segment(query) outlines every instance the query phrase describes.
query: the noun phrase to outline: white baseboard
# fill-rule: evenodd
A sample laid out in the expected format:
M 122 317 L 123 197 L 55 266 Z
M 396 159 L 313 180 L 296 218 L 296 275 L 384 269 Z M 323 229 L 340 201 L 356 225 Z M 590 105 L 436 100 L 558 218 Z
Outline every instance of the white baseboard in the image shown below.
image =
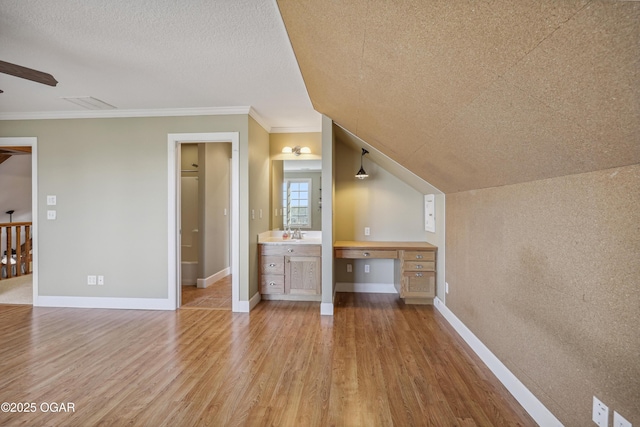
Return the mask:
M 257 293 L 250 299 L 249 304 L 249 311 L 253 310 L 257 304 L 261 301 L 261 295 L 259 292 L 255 292 Z
M 175 302 L 171 303 L 168 299 L 138 298 L 123 298 L 101 297 L 53 296 L 38 296 L 34 302 L 34 306 L 41 307 L 87 308 L 125 309 L 162 310 L 176 310 Z
M 437 296 L 434 300 L 434 305 L 456 331 L 480 358 L 484 363 L 537 423 L 541 426 L 557 427 L 563 427 L 562 423 L 553 415 L 499 359 L 472 333 L 463 322 L 458 319 L 455 315 Z
M 202 279 L 198 278 L 197 281 L 197 288 L 205 288 L 209 286 L 219 280 L 231 274 L 231 269 L 232 268 L 228 267 L 206 278 Z
M 334 312 L 334 304 L 332 303 L 321 303 L 320 307 L 321 311 L 321 315 L 324 315 L 333 316 Z
M 394 284 L 375 283 L 360 283 L 340 282 L 336 282 L 336 292 L 343 292 L 366 293 L 392 293 L 396 295 L 397 291 Z

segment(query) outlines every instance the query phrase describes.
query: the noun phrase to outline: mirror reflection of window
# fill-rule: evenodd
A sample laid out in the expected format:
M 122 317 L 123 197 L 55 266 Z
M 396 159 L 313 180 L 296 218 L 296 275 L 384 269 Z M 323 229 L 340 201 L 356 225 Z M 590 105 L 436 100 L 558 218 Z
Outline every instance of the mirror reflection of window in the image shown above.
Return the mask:
M 311 204 L 311 193 L 312 179 L 298 179 L 286 178 L 283 183 L 283 207 L 285 214 L 283 217 L 283 226 L 295 228 L 311 228 L 312 221 L 311 217 L 312 213 Z

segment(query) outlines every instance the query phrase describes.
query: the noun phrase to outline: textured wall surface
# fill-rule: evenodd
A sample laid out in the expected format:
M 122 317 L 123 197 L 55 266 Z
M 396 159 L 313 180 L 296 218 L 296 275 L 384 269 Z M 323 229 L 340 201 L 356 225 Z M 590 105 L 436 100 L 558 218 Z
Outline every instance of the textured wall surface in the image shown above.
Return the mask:
M 567 426 L 591 426 L 591 408 L 593 395 L 636 425 L 640 425 L 640 250 L 640 164 L 618 168 L 495 188 L 447 194 L 446 276 L 450 286 L 446 304 L 520 380 Z
M 531 1 L 492 0 L 487 2 L 402 0 L 393 2 L 362 0 L 339 2 L 327 0 L 277 0 L 314 108 L 446 193 L 512 184 L 633 164 L 640 162 L 640 13 L 640 1 L 541 0 Z

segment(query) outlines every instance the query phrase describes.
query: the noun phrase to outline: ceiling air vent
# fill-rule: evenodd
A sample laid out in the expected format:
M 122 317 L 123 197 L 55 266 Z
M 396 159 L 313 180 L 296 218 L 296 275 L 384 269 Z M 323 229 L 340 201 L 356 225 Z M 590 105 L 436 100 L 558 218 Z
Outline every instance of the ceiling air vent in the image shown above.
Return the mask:
M 83 96 L 81 97 L 62 97 L 62 99 L 82 107 L 86 109 L 93 110 L 105 110 L 116 109 L 116 107 L 98 99 L 88 96 Z

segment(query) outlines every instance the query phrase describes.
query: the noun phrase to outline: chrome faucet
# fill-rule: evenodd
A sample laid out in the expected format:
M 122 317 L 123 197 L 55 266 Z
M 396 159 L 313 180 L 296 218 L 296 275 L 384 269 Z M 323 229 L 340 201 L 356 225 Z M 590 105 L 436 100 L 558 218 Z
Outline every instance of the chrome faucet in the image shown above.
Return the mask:
M 298 228 L 298 229 L 294 231 L 292 236 L 291 238 L 295 240 L 299 240 L 302 239 L 302 234 L 300 230 L 300 228 Z

